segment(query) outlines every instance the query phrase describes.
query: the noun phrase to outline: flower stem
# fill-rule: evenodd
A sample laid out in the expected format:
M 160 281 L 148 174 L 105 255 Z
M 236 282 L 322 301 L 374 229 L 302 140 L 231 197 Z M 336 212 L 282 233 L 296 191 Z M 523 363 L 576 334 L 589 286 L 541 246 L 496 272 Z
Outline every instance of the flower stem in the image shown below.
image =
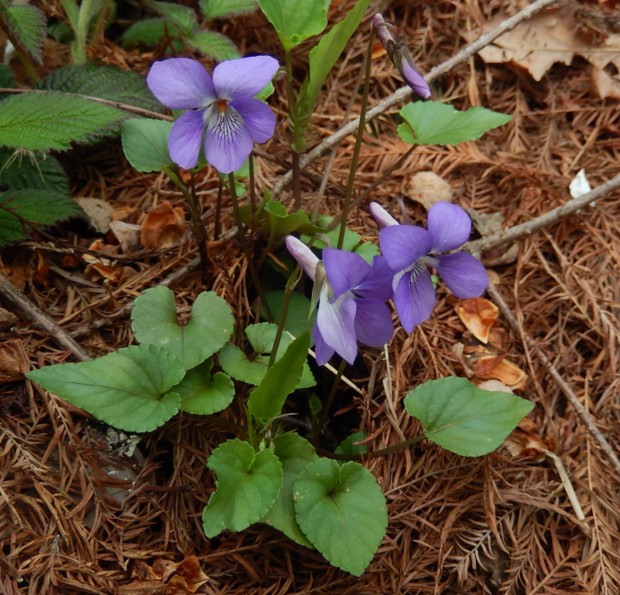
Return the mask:
M 362 459 L 366 457 L 377 458 L 405 449 L 422 441 L 425 436 L 421 434 L 387 447 L 373 451 L 352 455 L 346 455 L 327 451 L 320 446 L 316 448 L 320 454 L 332 459 L 348 461 Z
M 367 52 L 364 59 L 364 83 L 362 95 L 362 100 L 360 109 L 359 124 L 351 162 L 341 217 L 341 222 L 337 245 L 337 249 L 341 249 L 343 245 L 347 218 L 351 200 L 359 155 L 363 138 L 366 114 L 368 102 L 368 96 L 374 34 L 371 30 Z
M 261 304 L 264 309 L 269 319 L 274 319 L 266 299 L 265 293 L 260 282 L 248 241 L 245 232 L 238 201 L 235 182 L 234 173 L 230 172 L 228 178 L 233 207 L 233 213 L 237 226 L 239 239 L 240 239 L 252 280 L 258 293 Z
M 287 89 L 289 108 L 289 125 L 293 136 L 292 151 L 292 161 L 291 165 L 292 175 L 293 204 L 295 210 L 301 209 L 301 187 L 300 180 L 301 176 L 300 159 L 300 154 L 296 145 L 295 131 L 297 126 L 296 121 L 298 117 L 297 108 L 297 103 L 293 84 L 292 57 L 290 51 L 285 51 L 285 62 Z
M 218 240 L 221 234 L 221 212 L 223 195 L 224 183 L 223 179 L 219 177 L 219 184 L 217 197 L 216 202 L 215 222 L 214 227 L 214 240 Z
M 346 364 L 346 360 L 341 360 L 336 375 L 334 379 L 327 399 L 319 415 L 319 419 L 314 428 L 311 442 L 316 445 L 318 442 L 321 430 L 325 423 L 328 414 L 333 404 L 339 383 L 343 375 Z

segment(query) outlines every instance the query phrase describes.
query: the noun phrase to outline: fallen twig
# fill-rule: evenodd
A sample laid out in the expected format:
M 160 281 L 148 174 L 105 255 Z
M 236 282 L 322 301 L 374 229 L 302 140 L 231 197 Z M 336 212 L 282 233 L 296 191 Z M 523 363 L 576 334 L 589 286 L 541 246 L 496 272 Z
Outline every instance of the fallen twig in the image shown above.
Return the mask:
M 430 83 L 465 61 L 502 35 L 545 8 L 557 2 L 557 0 L 537 0 L 511 17 L 503 21 L 499 25 L 483 35 L 441 64 L 433 68 L 425 77 L 426 81 Z M 305 168 L 313 161 L 326 153 L 346 136 L 355 132 L 359 125 L 359 118 L 356 118 L 325 139 L 316 147 L 302 156 L 300 160 L 300 168 Z M 399 89 L 366 112 L 365 118 L 367 122 L 375 118 L 393 106 L 401 102 L 412 93 L 410 87 L 406 86 Z M 276 196 L 291 182 L 293 172 L 289 171 L 276 183 L 273 189 L 273 196 Z
M 564 204 L 524 223 L 508 228 L 497 233 L 468 243 L 465 247 L 473 254 L 479 254 L 502 245 L 530 235 L 540 229 L 556 222 L 562 218 L 587 206 L 596 200 L 601 198 L 616 188 L 620 187 L 620 173 L 588 193 L 570 200 Z
M 14 286 L 6 276 L 0 273 L 0 295 L 25 318 L 48 333 L 54 338 L 59 345 L 72 352 L 76 358 L 82 361 L 90 359 L 89 354 L 62 329 L 54 320 L 49 317 L 36 306 L 20 291 Z

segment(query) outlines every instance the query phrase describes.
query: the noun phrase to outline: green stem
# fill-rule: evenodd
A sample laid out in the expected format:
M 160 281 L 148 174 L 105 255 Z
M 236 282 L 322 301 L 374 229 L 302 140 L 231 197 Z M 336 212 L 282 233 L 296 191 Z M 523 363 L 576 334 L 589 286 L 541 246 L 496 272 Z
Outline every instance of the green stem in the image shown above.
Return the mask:
M 219 177 L 219 185 L 217 198 L 216 203 L 215 221 L 214 228 L 214 239 L 218 240 L 221 234 L 221 212 L 223 195 L 224 183 L 223 179 Z
M 297 120 L 298 116 L 297 109 L 297 104 L 293 82 L 292 56 L 290 51 L 285 51 L 285 64 L 289 110 L 289 124 L 293 138 L 293 145 L 295 145 L 295 131 L 297 127 Z M 291 166 L 292 174 L 293 205 L 295 210 L 301 209 L 301 183 L 300 154 L 294 147 L 292 150 L 292 162 Z
M 300 278 L 301 268 L 298 264 L 289 277 L 286 284 L 284 296 L 280 318 L 268 364 L 268 368 L 272 367 L 274 363 L 283 333 L 291 295 Z
M 245 233 L 238 201 L 235 182 L 234 173 L 230 172 L 228 178 L 233 207 L 233 213 L 238 229 L 238 235 L 242 245 L 242 249 L 245 255 L 252 280 L 259 295 L 260 301 L 268 317 L 273 320 L 273 316 L 267 302 L 265 294 L 259 279 L 255 265 Z
M 320 454 L 332 459 L 348 461 L 355 460 L 360 460 L 366 457 L 377 458 L 405 449 L 422 441 L 426 437 L 423 435 L 419 435 L 382 449 L 354 455 L 347 455 L 331 452 L 319 446 L 318 445 L 317 450 Z
M 374 33 L 371 31 L 367 52 L 364 61 L 364 68 L 365 72 L 361 106 L 360 110 L 359 123 L 356 139 L 354 147 L 343 206 L 339 236 L 338 237 L 337 248 L 341 249 L 343 244 L 346 227 L 346 222 L 350 205 L 358 160 L 363 138 L 366 114 L 368 102 L 368 96 L 371 68 Z

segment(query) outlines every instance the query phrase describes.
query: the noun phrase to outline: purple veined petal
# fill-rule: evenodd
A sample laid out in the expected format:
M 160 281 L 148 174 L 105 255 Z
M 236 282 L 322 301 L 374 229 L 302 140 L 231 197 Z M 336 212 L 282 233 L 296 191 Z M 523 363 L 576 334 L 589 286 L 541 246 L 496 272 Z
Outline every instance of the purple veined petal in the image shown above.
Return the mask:
M 440 276 L 452 293 L 462 299 L 480 296 L 484 292 L 488 285 L 488 275 L 486 270 L 480 261 L 472 255 L 464 252 L 458 252 L 448 255 L 438 256 L 435 267 Z
M 325 365 L 331 358 L 336 351 L 328 345 L 323 338 L 317 324 L 316 323 L 313 332 L 313 338 L 315 346 L 314 349 L 315 351 L 316 361 L 319 366 Z
M 291 255 L 297 262 L 308 277 L 314 282 L 315 280 L 317 266 L 319 262 L 319 258 L 315 255 L 309 247 L 294 236 L 289 235 L 285 238 L 285 242 L 287 249 Z
M 168 141 L 170 154 L 171 159 L 180 166 L 185 169 L 190 169 L 196 166 L 199 157 L 204 127 L 203 119 L 201 111 L 188 111 L 180 116 L 174 123 L 171 130 Z
M 429 99 L 431 96 L 430 88 L 424 77 L 410 64 L 407 56 L 404 56 L 402 60 L 398 63 L 398 68 L 404 80 L 417 96 L 423 99 Z
M 471 220 L 466 211 L 457 205 L 445 202 L 437 202 L 429 209 L 427 226 L 433 238 L 433 244 L 431 252 L 444 252 L 456 249 L 463 245 L 469 238 L 471 231 Z
M 390 300 L 393 294 L 392 284 L 394 273 L 388 263 L 384 256 L 374 256 L 371 266 L 370 272 L 354 290 L 355 296 L 366 298 L 374 298 L 383 301 Z
M 333 298 L 335 299 L 359 285 L 370 272 L 371 268 L 362 257 L 354 253 L 333 248 L 324 248 L 322 255 L 322 259 L 325 269 L 327 279 L 333 291 Z
M 357 307 L 353 298 L 344 295 L 331 303 L 327 297 L 327 290 L 322 290 L 317 317 L 317 324 L 325 343 L 349 363 L 353 363 L 357 354 L 357 342 L 355 332 L 355 316 Z
M 213 81 L 218 98 L 231 100 L 241 96 L 251 97 L 255 95 L 269 83 L 279 68 L 279 62 L 272 57 L 264 55 L 235 59 L 222 62 L 215 67 L 213 74 Z
M 432 245 L 432 235 L 426 230 L 417 226 L 405 225 L 395 225 L 384 228 L 380 230 L 380 245 L 382 253 L 385 257 L 389 265 L 394 272 L 398 272 L 409 267 L 415 263 L 419 258 L 428 254 Z
M 206 126 L 205 143 L 205 159 L 221 173 L 228 174 L 242 167 L 245 160 L 251 153 L 253 146 L 253 140 L 240 114 L 228 105 L 222 112 L 220 104 L 215 104 L 204 112 L 204 118 Z
M 425 321 L 431 316 L 435 303 L 435 293 L 430 274 L 423 265 L 415 268 L 410 272 L 405 272 L 398 282 L 394 295 L 394 303 L 401 323 L 406 332 L 412 332 L 414 328 Z
M 173 109 L 190 109 L 203 107 L 215 98 L 215 91 L 211 77 L 202 64 L 195 60 L 184 58 L 173 58 L 153 63 L 146 79 L 147 85 L 155 97 L 164 105 Z
M 250 97 L 240 97 L 230 102 L 230 107 L 238 112 L 243 119 L 248 130 L 253 138 L 254 142 L 261 143 L 268 141 L 273 135 L 275 129 L 276 121 L 275 115 L 268 105 L 257 99 Z
M 369 205 L 369 210 L 372 216 L 380 228 L 386 227 L 394 225 L 399 225 L 398 221 L 389 214 L 382 206 L 375 202 L 371 202 Z
M 355 318 L 355 331 L 358 342 L 374 347 L 381 347 L 390 341 L 394 331 L 390 309 L 383 301 L 376 299 L 356 299 L 357 308 Z

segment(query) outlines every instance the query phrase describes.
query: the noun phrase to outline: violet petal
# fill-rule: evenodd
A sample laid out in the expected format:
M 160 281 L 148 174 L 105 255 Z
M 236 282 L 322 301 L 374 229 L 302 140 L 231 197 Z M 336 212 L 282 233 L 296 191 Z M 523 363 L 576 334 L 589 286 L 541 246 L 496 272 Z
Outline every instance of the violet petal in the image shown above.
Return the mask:
M 425 321 L 431 316 L 435 302 L 435 293 L 430 274 L 425 267 L 416 267 L 413 271 L 404 273 L 398 282 L 394 295 L 394 303 L 403 328 L 408 332 L 412 332 L 414 328 Z
M 480 261 L 472 255 L 464 252 L 456 252 L 456 253 L 437 257 L 438 262 L 435 266 L 439 275 L 453 294 L 462 299 L 480 296 L 484 292 L 488 285 L 488 275 L 486 270 Z
M 384 256 L 374 256 L 371 266 L 370 274 L 365 277 L 362 282 L 355 287 L 354 292 L 356 296 L 367 298 L 375 298 L 384 301 L 390 300 L 393 294 L 392 287 L 392 282 L 394 273 L 388 263 Z
M 378 299 L 356 299 L 357 307 L 355 318 L 355 331 L 358 342 L 374 347 L 381 347 L 390 341 L 394 331 L 390 309 L 384 302 Z
M 146 79 L 147 85 L 155 97 L 164 105 L 173 109 L 187 109 L 204 107 L 210 101 L 215 99 L 215 92 L 211 77 L 199 61 L 186 58 L 173 58 L 153 63 Z
M 372 216 L 380 228 L 386 227 L 399 224 L 397 220 L 390 215 L 382 206 L 375 202 L 371 202 L 369 205 L 369 210 Z
M 287 249 L 291 255 L 301 267 L 305 274 L 313 281 L 315 281 L 316 271 L 319 259 L 312 251 L 309 247 L 297 238 L 290 235 L 286 237 L 285 242 Z
M 270 139 L 273 135 L 275 129 L 276 121 L 275 115 L 272 111 L 266 104 L 259 100 L 251 97 L 240 97 L 230 102 L 230 107 L 234 109 L 241 115 L 250 134 L 255 142 L 262 143 Z
M 421 257 L 428 254 L 432 245 L 432 235 L 426 230 L 417 226 L 407 225 L 396 225 L 383 228 L 380 231 L 380 244 L 381 250 L 391 268 L 395 272 L 400 271 L 410 266 Z
M 168 140 L 171 159 L 180 166 L 185 169 L 190 169 L 197 165 L 199 157 L 204 127 L 203 119 L 201 111 L 188 111 L 180 116 L 173 124 Z
M 331 303 L 322 292 L 317 317 L 317 324 L 323 338 L 329 347 L 333 348 L 339 355 L 349 363 L 353 363 L 357 354 L 357 342 L 354 327 L 356 304 L 353 299 L 344 295 Z
M 221 173 L 228 174 L 242 167 L 245 160 L 251 153 L 253 146 L 253 140 L 240 114 L 229 106 L 223 113 L 216 107 L 205 112 L 205 120 L 207 124 L 205 139 L 205 156 L 207 161 Z
M 315 324 L 313 332 L 314 349 L 317 363 L 320 366 L 325 365 L 331 358 L 336 351 L 327 344 L 321 334 L 318 324 Z
M 337 299 L 343 294 L 351 290 L 362 282 L 363 279 L 370 273 L 371 269 L 370 265 L 364 261 L 362 257 L 354 253 L 342 250 L 331 248 L 324 248 L 322 255 L 322 259 L 329 284 L 330 284 L 333 291 L 333 298 Z
M 437 202 L 431 208 L 428 213 L 428 221 L 427 225 L 428 229 L 432 235 L 433 241 L 431 252 L 444 252 L 456 249 L 463 245 L 469 238 L 471 231 L 471 220 L 466 211 L 457 205 L 445 202 Z
M 270 56 L 263 55 L 230 60 L 222 62 L 215 67 L 213 74 L 213 80 L 218 98 L 231 100 L 240 96 L 254 96 L 269 83 L 279 68 L 279 62 Z

